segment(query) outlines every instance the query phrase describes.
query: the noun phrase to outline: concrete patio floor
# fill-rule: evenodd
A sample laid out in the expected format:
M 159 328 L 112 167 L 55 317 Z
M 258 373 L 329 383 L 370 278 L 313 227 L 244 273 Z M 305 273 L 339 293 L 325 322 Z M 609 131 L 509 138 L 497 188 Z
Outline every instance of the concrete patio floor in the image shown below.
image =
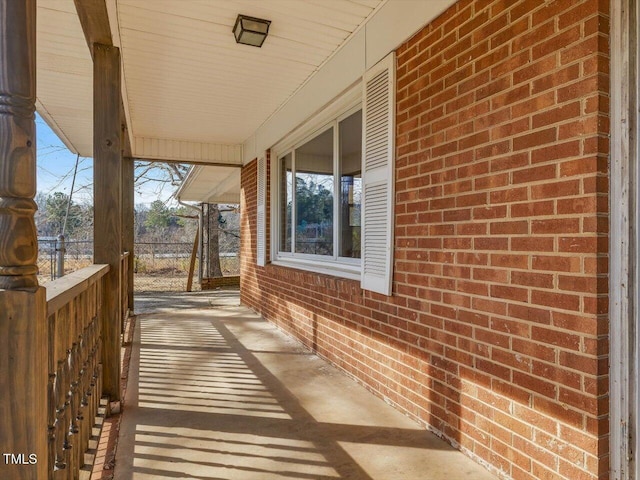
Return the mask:
M 374 480 L 457 479 L 489 480 L 495 477 L 312 353 L 246 308 L 239 306 L 237 292 L 220 291 L 194 294 L 167 294 L 138 298 L 136 306 L 138 317 L 114 473 L 115 480 L 168 479 L 246 480 L 304 479 L 315 480 L 348 479 Z

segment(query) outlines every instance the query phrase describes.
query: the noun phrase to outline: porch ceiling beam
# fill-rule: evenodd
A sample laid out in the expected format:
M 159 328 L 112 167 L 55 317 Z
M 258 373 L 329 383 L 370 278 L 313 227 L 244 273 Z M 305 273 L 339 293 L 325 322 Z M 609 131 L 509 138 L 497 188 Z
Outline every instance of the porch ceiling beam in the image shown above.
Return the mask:
M 95 57 L 94 53 L 95 45 L 114 46 L 109 20 L 108 11 L 105 0 L 74 0 L 75 7 L 84 33 L 87 44 L 93 58 Z M 129 127 L 126 122 L 126 116 L 124 107 L 124 103 L 121 98 L 120 103 L 120 114 L 122 129 L 122 143 L 121 145 L 123 156 L 127 157 L 131 157 L 131 148 Z
M 92 55 L 94 55 L 93 48 L 94 43 L 108 46 L 113 46 L 112 38 L 107 9 L 105 0 L 74 0 L 75 5 L 86 40 Z

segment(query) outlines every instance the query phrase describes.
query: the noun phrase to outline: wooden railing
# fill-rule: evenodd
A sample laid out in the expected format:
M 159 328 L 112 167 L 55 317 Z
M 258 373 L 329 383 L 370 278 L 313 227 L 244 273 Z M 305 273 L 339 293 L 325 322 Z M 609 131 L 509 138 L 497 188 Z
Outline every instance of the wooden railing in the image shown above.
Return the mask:
M 121 333 L 124 334 L 126 320 L 129 314 L 129 301 L 128 297 L 129 293 L 129 276 L 128 272 L 129 268 L 129 260 L 130 252 L 124 252 L 121 256 L 120 264 L 121 292 L 120 296 L 121 306 Z
M 87 450 L 102 393 L 101 334 L 101 306 L 103 291 L 103 278 L 109 269 L 109 265 L 92 265 L 47 284 L 47 305 L 49 349 L 48 421 L 49 435 L 49 480 L 76 478 L 79 470 L 84 464 L 84 454 Z

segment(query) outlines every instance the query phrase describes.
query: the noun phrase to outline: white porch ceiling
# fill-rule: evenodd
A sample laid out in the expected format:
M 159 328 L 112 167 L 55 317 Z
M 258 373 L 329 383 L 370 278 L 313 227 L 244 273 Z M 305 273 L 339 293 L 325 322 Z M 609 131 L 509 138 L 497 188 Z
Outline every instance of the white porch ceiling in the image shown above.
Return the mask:
M 72 152 L 88 157 L 93 157 L 93 65 L 80 22 L 78 18 L 73 0 L 37 0 L 37 110 L 49 125 Z
M 256 157 L 358 80 L 365 70 L 457 0 L 105 0 L 113 43 L 120 48 L 122 65 L 122 95 L 133 157 L 152 160 L 167 160 L 198 164 L 189 182 L 181 190 L 181 199 L 208 200 L 239 194 L 239 174 L 219 170 L 226 165 L 240 165 Z M 93 155 L 92 139 L 93 135 L 92 61 L 73 0 L 37 0 L 38 9 L 37 72 L 37 110 L 73 152 L 89 157 Z M 270 32 L 262 48 L 236 44 L 231 30 L 239 13 L 271 20 Z M 222 181 L 234 187 L 219 186 Z
M 114 45 L 121 47 L 123 96 L 134 156 L 208 163 L 241 163 L 236 154 L 218 158 L 209 153 L 240 145 L 302 86 L 386 0 L 183 0 L 106 0 Z M 92 157 L 92 66 L 89 52 L 72 0 L 38 0 L 38 110 L 72 151 Z M 262 49 L 236 44 L 231 30 L 239 13 L 272 20 L 269 35 Z

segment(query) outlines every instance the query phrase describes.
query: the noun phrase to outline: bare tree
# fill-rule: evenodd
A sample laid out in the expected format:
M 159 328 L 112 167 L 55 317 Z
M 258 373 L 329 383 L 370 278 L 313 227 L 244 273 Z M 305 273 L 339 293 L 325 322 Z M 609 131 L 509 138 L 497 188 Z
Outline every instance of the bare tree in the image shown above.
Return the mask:
M 208 247 L 209 275 L 214 278 L 223 276 L 220 260 L 220 245 L 219 241 L 220 227 L 220 211 L 217 204 L 211 204 L 208 209 L 208 224 L 209 228 L 208 235 Z
M 189 170 L 189 165 L 176 163 L 158 162 L 153 162 L 137 160 L 134 165 L 135 170 L 134 185 L 139 192 L 143 186 L 155 185 L 155 190 L 159 196 L 166 187 L 177 188 L 182 184 Z
M 136 160 L 134 164 L 134 187 L 138 193 L 153 191 L 160 197 L 170 198 L 165 189 L 170 188 L 172 192 L 182 184 L 189 170 L 190 166 L 186 164 L 163 162 L 156 162 Z M 221 210 L 217 204 L 211 204 L 206 210 L 205 215 L 207 230 L 203 237 L 207 239 L 206 252 L 206 268 L 210 276 L 217 277 L 223 275 L 220 259 L 220 250 L 228 251 L 237 243 L 238 233 L 234 230 L 235 225 L 227 226 L 221 214 Z M 91 182 L 80 183 L 75 186 L 75 192 L 82 190 L 91 192 Z M 58 186 L 64 182 L 73 175 L 73 170 L 57 175 L 59 179 Z M 199 206 L 179 202 L 184 206 L 197 211 L 200 216 L 203 212 Z M 92 168 L 90 164 L 83 164 L 84 160 L 91 160 L 82 158 L 79 172 Z M 46 155 L 51 153 L 45 149 L 42 154 Z
M 239 234 L 227 228 L 226 222 L 221 215 L 221 210 L 218 204 L 208 204 L 204 211 L 197 209 L 199 213 L 206 215 L 205 222 L 206 234 L 202 234 L 206 240 L 206 262 L 205 269 L 209 277 L 222 277 L 223 273 L 220 257 L 221 247 L 221 239 L 224 239 L 224 243 L 232 244 L 232 239 L 237 239 Z M 189 170 L 189 166 L 183 164 L 137 161 L 135 184 L 138 188 L 151 182 L 155 182 L 159 185 L 158 192 L 162 190 L 163 186 L 168 184 L 176 188 L 182 184 Z M 194 206 L 180 202 L 184 206 L 194 208 Z

